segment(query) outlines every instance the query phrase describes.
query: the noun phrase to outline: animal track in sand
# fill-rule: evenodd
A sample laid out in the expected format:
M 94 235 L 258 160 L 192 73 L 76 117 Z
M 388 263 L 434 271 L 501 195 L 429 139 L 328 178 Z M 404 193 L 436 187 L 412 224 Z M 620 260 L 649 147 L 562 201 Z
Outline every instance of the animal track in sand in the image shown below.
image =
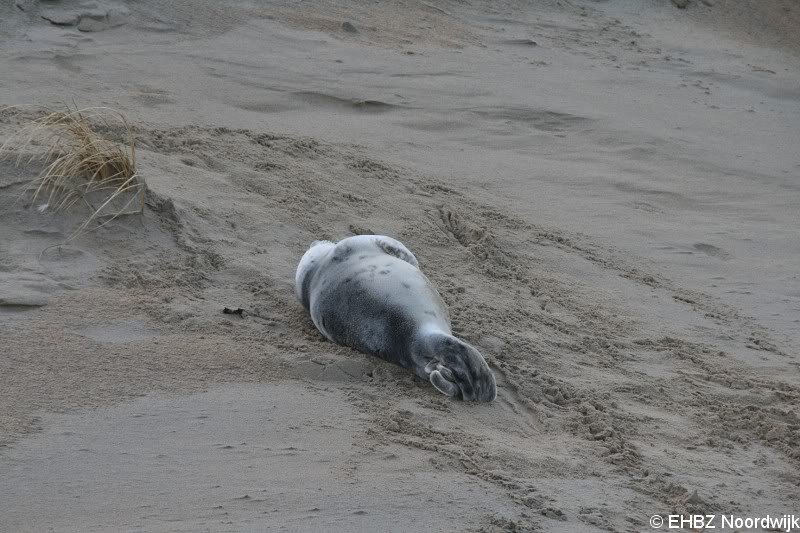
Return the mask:
M 494 107 L 472 108 L 465 110 L 487 119 L 517 122 L 529 125 L 535 129 L 547 132 L 560 132 L 588 125 L 594 121 L 590 118 L 573 115 L 556 111 L 536 109 L 524 107 L 498 106 Z
M 694 249 L 712 257 L 715 257 L 721 259 L 726 260 L 730 258 L 730 254 L 722 249 L 710 244 L 704 243 L 696 243 L 692 245 Z

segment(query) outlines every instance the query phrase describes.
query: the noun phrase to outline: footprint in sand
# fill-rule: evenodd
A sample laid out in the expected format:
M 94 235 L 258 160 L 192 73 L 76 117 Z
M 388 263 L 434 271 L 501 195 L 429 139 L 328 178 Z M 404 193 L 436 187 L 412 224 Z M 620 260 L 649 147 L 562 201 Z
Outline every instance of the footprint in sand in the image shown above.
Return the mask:
M 31 273 L 3 273 L 0 277 L 0 310 L 13 311 L 23 311 L 46 305 L 52 294 L 60 288 L 59 284 L 43 275 Z
M 722 249 L 710 244 L 702 243 L 695 243 L 692 247 L 696 250 L 710 256 L 725 260 L 730 258 L 730 254 L 729 254 Z

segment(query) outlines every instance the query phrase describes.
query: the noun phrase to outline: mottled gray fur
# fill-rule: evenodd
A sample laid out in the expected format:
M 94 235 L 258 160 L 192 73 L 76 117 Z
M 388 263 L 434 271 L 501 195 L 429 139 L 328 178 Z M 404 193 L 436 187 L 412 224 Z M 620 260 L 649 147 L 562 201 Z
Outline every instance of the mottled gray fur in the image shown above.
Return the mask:
M 325 241 L 314 242 L 299 263 L 295 279 L 297 297 L 310 314 L 315 326 L 330 340 L 414 370 L 417 375 L 430 381 L 436 389 L 445 394 L 471 401 L 492 401 L 496 396 L 495 378 L 483 357 L 474 347 L 452 335 L 448 311 L 438 292 L 420 270 L 413 254 L 400 241 L 384 236 L 362 235 L 344 239 L 336 243 Z

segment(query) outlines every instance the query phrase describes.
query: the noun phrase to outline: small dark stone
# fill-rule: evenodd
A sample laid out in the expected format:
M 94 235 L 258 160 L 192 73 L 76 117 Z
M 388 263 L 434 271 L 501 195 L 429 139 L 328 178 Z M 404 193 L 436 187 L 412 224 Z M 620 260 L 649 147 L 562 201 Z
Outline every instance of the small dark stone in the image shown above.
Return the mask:
M 244 317 L 244 309 L 240 308 L 232 309 L 226 307 L 222 310 L 224 314 L 230 314 L 237 315 L 242 318 Z
M 342 23 L 342 29 L 347 32 L 352 33 L 358 33 L 358 31 L 356 27 L 350 22 L 346 21 Z

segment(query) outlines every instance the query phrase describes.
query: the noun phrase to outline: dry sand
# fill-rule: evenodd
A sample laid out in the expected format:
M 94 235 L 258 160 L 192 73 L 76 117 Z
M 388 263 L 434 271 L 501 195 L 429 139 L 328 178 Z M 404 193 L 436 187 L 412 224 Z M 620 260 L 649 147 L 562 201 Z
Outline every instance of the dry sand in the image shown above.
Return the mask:
M 800 218 L 800 81 L 798 41 L 800 6 L 790 0 L 691 2 L 685 10 L 664 1 L 460 2 L 456 1 L 294 2 L 138 1 L 109 4 L 20 0 L 0 5 L 0 105 L 109 105 L 126 112 L 138 131 L 138 167 L 150 188 L 144 218 L 130 217 L 60 247 L 82 214 L 54 215 L 26 208 L 22 187 L 38 170 L 0 162 L 0 531 L 393 530 L 642 531 L 652 513 L 693 512 L 753 516 L 799 512 Z M 481 348 L 499 378 L 499 399 L 489 406 L 450 401 L 407 371 L 326 342 L 315 330 L 291 292 L 294 266 L 310 240 L 369 232 L 393 235 L 411 248 L 451 308 L 455 332 Z M 0 141 L 39 111 L 0 112 Z M 225 306 L 245 308 L 245 318 L 221 314 Z

